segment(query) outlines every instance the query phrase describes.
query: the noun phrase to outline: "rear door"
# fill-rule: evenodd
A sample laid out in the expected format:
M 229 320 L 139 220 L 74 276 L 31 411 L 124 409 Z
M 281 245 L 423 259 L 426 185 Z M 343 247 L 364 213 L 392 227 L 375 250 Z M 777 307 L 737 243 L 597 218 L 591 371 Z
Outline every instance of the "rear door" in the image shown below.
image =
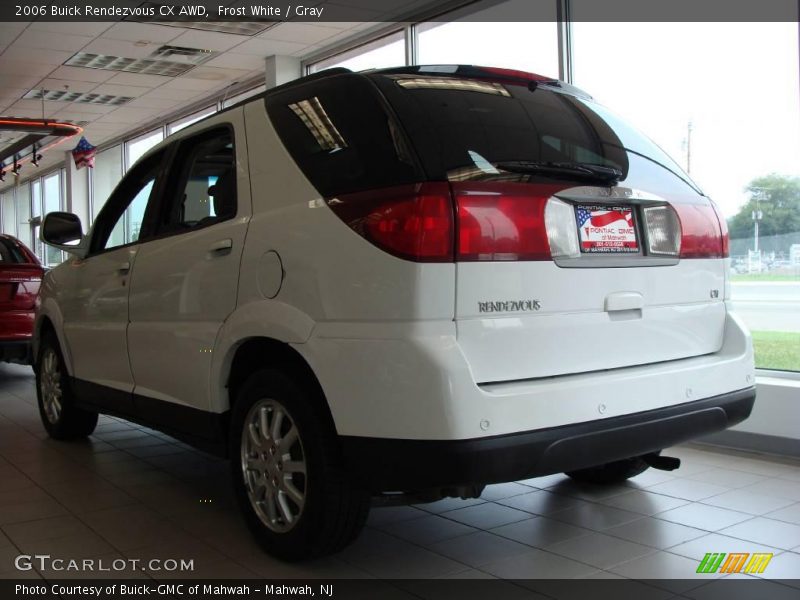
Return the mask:
M 136 384 L 135 394 L 138 410 L 149 411 L 155 409 L 154 400 L 207 411 L 209 403 L 209 376 L 213 347 L 219 330 L 236 305 L 240 263 L 250 212 L 246 146 L 242 110 L 237 109 L 208 121 L 203 129 L 178 141 L 156 226 L 156 239 L 146 245 L 139 253 L 131 289 L 128 338 L 131 366 Z M 186 424 L 176 417 L 175 428 L 185 429 Z
M 722 234 L 714 208 L 673 161 L 648 140 L 589 99 L 545 85 L 525 85 L 453 76 L 386 75 L 374 78 L 397 111 L 431 179 L 449 180 L 456 211 L 457 292 L 454 310 L 458 339 L 478 382 L 504 381 L 602 370 L 713 353 L 721 347 L 725 315 Z

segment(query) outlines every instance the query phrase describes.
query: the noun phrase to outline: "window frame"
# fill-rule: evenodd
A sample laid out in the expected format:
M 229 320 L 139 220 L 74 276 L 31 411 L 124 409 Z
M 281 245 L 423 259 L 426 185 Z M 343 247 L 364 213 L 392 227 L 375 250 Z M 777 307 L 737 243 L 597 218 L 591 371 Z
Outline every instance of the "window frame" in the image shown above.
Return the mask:
M 127 171 L 112 192 L 94 221 L 87 257 L 88 258 L 153 240 L 153 220 L 160 205 L 169 166 L 174 155 L 175 144 L 170 144 L 142 157 L 133 168 Z M 119 221 L 136 196 L 128 196 L 134 178 L 143 170 L 146 174 L 152 167 L 154 162 L 159 166 L 154 170 L 155 182 L 146 206 L 140 234 L 137 240 L 109 248 L 98 247 L 100 243 L 105 244 Z
M 235 219 L 239 215 L 240 209 L 238 186 L 238 177 L 236 167 L 237 160 L 236 156 L 237 148 L 234 124 L 228 122 L 213 124 L 173 141 L 170 145 L 172 152 L 165 168 L 166 175 L 163 180 L 152 225 L 153 229 L 152 234 L 147 241 L 167 238 L 203 230 L 209 227 Z M 185 155 L 182 150 L 188 143 L 192 145 L 203 138 L 210 137 L 223 130 L 229 134 L 233 148 L 234 164 L 234 175 L 236 179 L 236 212 L 226 218 L 185 229 L 167 228 L 162 219 L 171 207 L 169 195 L 185 183 L 188 173 L 186 169 L 186 163 L 180 164 L 181 156 Z

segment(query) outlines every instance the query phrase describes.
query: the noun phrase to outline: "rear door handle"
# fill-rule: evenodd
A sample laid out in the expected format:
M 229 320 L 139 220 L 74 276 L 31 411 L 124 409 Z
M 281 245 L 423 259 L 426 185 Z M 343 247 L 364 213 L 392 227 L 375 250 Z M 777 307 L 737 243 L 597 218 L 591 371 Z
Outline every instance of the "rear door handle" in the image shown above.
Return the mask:
M 118 268 L 118 272 L 122 273 L 126 273 L 129 272 L 131 267 L 130 262 L 126 261 L 126 262 L 121 263 Z
M 233 244 L 232 239 L 228 238 L 228 239 L 221 240 L 214 243 L 209 246 L 208 251 L 211 253 L 216 253 L 231 249 Z
M 607 295 L 605 299 L 605 305 L 604 307 L 606 312 L 611 312 L 642 309 L 644 305 L 644 299 L 642 294 L 635 292 L 618 292 Z

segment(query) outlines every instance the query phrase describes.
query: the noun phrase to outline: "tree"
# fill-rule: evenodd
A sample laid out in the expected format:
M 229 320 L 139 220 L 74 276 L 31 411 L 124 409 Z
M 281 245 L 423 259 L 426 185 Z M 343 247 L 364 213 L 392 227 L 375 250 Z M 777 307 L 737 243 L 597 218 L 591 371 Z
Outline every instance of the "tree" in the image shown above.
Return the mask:
M 732 254 L 744 254 L 748 249 L 753 249 L 754 226 L 752 218 L 753 211 L 761 210 L 763 216 L 759 223 L 759 247 L 767 252 L 788 253 L 790 243 L 800 243 L 800 177 L 788 177 L 773 173 L 753 179 L 744 189 L 750 193 L 750 199 L 740 210 L 738 214 L 728 220 L 728 226 L 732 243 Z

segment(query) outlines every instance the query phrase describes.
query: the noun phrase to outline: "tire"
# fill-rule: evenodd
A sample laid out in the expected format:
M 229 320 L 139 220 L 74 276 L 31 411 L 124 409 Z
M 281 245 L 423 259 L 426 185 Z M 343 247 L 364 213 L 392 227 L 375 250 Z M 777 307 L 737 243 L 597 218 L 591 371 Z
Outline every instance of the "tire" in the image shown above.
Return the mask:
M 650 466 L 640 457 L 629 458 L 575 471 L 565 473 L 574 480 L 585 483 L 605 485 L 610 484 L 619 483 L 643 473 Z
M 38 406 L 42 422 L 50 437 L 59 440 L 71 440 L 85 438 L 95 430 L 98 420 L 98 413 L 78 408 L 75 404 L 76 399 L 72 390 L 60 347 L 54 334 L 48 333 L 42 337 L 35 367 Z
M 248 526 L 261 546 L 269 553 L 284 560 L 293 561 L 317 557 L 337 552 L 355 539 L 363 527 L 370 508 L 370 495 L 353 484 L 342 464 L 337 437 L 320 392 L 304 382 L 309 379 L 288 369 L 262 369 L 251 375 L 237 392 L 231 420 L 230 453 L 235 492 Z

